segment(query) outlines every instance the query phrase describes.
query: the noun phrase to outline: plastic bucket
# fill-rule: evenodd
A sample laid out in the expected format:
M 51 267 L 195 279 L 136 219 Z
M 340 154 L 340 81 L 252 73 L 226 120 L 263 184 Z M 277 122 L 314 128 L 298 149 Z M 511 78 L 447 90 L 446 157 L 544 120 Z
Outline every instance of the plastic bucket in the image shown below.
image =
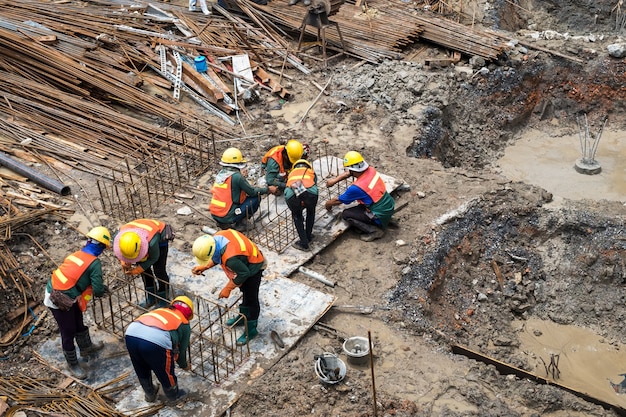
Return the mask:
M 207 65 L 206 58 L 203 56 L 198 56 L 194 58 L 194 60 L 195 66 L 197 71 L 202 73 L 207 71 Z
M 316 357 L 315 364 L 315 372 L 321 382 L 328 384 L 335 384 L 342 381 L 345 377 L 347 370 L 345 363 L 333 353 L 326 352 Z
M 367 338 L 355 336 L 345 340 L 343 344 L 343 350 L 347 357 L 348 363 L 355 365 L 363 365 L 367 363 L 369 359 L 369 342 Z

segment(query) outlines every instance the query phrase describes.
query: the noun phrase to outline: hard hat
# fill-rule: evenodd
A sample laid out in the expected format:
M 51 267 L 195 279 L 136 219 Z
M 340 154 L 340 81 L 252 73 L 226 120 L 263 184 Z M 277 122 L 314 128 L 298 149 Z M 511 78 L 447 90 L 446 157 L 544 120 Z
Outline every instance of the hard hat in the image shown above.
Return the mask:
M 355 151 L 350 151 L 345 154 L 343 161 L 343 165 L 347 168 L 352 171 L 361 172 L 365 171 L 369 166 L 360 153 Z
M 172 300 L 171 305 L 172 306 L 179 311 L 189 320 L 193 319 L 194 311 L 193 302 L 189 297 L 185 296 L 178 296 Z
M 142 242 L 140 237 L 138 233 L 134 231 L 128 231 L 130 232 L 125 232 L 120 236 L 119 243 L 119 248 L 120 252 L 125 258 L 129 259 L 133 259 L 137 258 L 140 252 Z
M 206 234 L 197 238 L 194 242 L 192 248 L 192 252 L 198 265 L 205 265 L 209 263 L 211 259 L 215 252 L 216 245 L 215 240 L 212 236 Z
M 87 238 L 88 237 L 104 245 L 108 248 L 111 246 L 111 235 L 109 231 L 106 227 L 100 226 L 92 228 L 87 234 Z
M 303 145 L 298 141 L 294 139 L 289 140 L 285 146 L 287 153 L 289 159 L 292 164 L 301 158 L 304 150 Z
M 219 165 L 228 166 L 239 166 L 248 162 L 244 159 L 240 150 L 236 148 L 232 147 L 227 149 L 223 152 L 221 160 Z
M 298 165 L 302 164 L 307 166 L 311 169 L 313 169 L 313 168 L 310 162 L 305 159 L 299 159 L 294 163 L 294 167 L 298 167 Z

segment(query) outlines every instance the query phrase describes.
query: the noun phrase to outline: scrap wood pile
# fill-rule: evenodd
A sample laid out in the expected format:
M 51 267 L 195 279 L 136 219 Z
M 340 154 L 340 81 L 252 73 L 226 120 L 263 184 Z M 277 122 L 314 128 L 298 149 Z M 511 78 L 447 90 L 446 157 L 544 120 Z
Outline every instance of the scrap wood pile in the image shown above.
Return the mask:
M 385 59 L 397 59 L 401 57 L 404 48 L 420 39 L 428 41 L 454 51 L 480 56 L 489 60 L 497 59 L 506 47 L 508 40 L 493 33 L 472 29 L 464 25 L 424 11 L 419 11 L 410 4 L 389 0 L 358 0 L 343 3 L 329 20 L 337 23 L 342 35 L 347 54 L 375 63 Z M 299 4 L 291 7 L 287 6 L 288 0 L 273 0 L 263 6 L 244 0 L 225 0 L 252 6 L 241 9 L 255 20 L 284 26 L 299 32 L 308 10 Z M 336 49 L 341 49 L 342 45 L 338 32 L 330 27 L 326 29 L 326 41 Z M 306 31 L 310 36 L 317 36 L 317 28 L 307 24 Z M 330 3 L 328 9 L 332 10 L 334 6 Z
M 128 386 L 107 387 L 110 383 L 95 390 L 83 385 L 86 395 L 81 395 L 79 391 L 65 389 L 69 385 L 75 381 L 68 377 L 58 384 L 51 378 L 35 378 L 21 374 L 14 376 L 6 376 L 0 379 L 0 414 L 8 417 L 22 415 L 26 412 L 33 412 L 39 415 L 49 415 L 73 417 L 87 416 L 116 417 L 122 417 L 129 415 L 116 410 L 112 405 L 113 401 L 109 397 L 110 393 L 120 391 Z M 163 405 L 143 407 L 132 411 L 133 416 L 145 416 L 154 415 Z M 111 383 L 120 382 L 115 380 Z

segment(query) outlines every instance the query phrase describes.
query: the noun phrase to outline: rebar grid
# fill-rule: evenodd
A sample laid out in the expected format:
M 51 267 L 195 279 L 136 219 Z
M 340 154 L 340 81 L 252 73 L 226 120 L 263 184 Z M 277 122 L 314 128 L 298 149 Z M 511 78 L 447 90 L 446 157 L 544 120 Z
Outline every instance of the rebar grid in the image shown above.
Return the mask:
M 250 228 L 247 232 L 251 239 L 255 242 L 278 253 L 282 253 L 298 236 L 289 208 L 279 208 L 277 200 L 265 198 L 261 208 L 261 217 L 255 220 L 254 227 Z M 345 169 L 337 164 L 335 158 L 329 158 L 327 145 L 323 150 L 318 148 L 315 160 L 320 162 L 314 165 L 318 179 L 318 201 L 316 207 L 316 222 L 326 214 L 325 202 L 342 194 L 352 182 L 352 178 L 340 182 L 330 188 L 326 187 L 326 179 L 340 174 Z
M 239 316 L 245 319 L 236 309 L 208 300 L 201 296 L 193 295 L 194 307 L 194 318 L 190 321 L 191 331 L 189 354 L 189 362 L 191 366 L 191 372 L 206 379 L 210 379 L 217 383 L 230 376 L 250 354 L 249 345 L 237 346 L 236 342 L 237 336 L 235 327 L 226 325 L 227 318 Z M 109 285 L 112 289 L 109 297 L 96 299 L 91 303 L 94 320 L 97 326 L 122 338 L 126 329 L 131 322 L 149 310 L 139 305 L 150 295 L 163 304 L 168 305 L 169 301 L 163 298 L 156 293 L 146 291 L 140 275 L 130 279 L 126 277 L 120 278 L 116 277 Z M 184 293 L 182 288 L 170 283 L 170 294 L 180 294 Z M 240 300 L 236 299 L 232 305 L 236 305 Z
M 214 138 L 200 135 L 191 135 L 187 138 L 184 131 L 165 128 L 161 135 L 169 139 L 167 144 L 158 149 L 150 149 L 146 147 L 127 157 L 119 165 L 112 169 L 110 178 L 97 178 L 97 186 L 102 207 L 102 211 L 123 221 L 129 221 L 137 217 L 149 217 L 158 207 L 200 175 L 208 168 L 212 155 L 209 150 L 215 150 Z

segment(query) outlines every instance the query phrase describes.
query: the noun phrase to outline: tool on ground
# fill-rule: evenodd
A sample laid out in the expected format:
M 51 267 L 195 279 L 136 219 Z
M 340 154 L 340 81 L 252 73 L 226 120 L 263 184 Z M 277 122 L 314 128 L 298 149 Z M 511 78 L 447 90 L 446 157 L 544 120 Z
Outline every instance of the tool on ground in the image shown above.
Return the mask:
M 281 349 L 285 347 L 285 345 L 279 334 L 275 331 L 273 329 L 270 333 L 270 336 L 273 342 Z
M 377 310 L 391 310 L 391 307 L 377 306 L 373 306 L 351 305 L 334 305 L 330 308 L 337 310 L 345 310 L 349 312 L 364 314 L 370 314 Z
M 298 269 L 298 271 L 327 285 L 333 288 L 336 284 L 337 283 L 329 280 L 321 274 L 320 274 L 305 267 L 301 266 Z

